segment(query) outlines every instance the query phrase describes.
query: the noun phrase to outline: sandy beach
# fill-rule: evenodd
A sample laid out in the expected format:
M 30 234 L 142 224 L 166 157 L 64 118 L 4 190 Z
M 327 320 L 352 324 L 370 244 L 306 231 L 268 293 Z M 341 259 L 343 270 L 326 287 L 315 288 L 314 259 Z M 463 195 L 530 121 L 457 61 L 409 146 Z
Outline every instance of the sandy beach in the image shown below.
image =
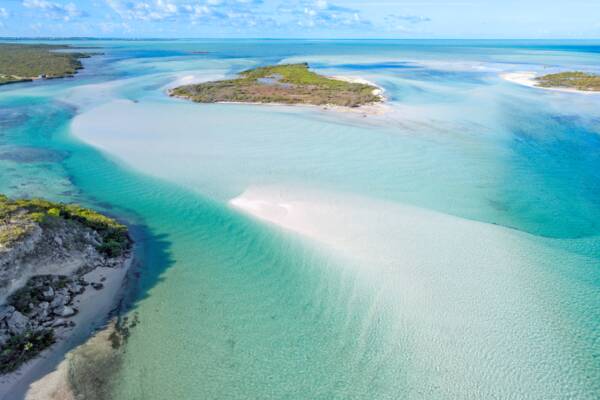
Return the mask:
M 326 111 L 330 111 L 361 114 L 365 116 L 383 115 L 390 111 L 391 107 L 386 103 L 386 99 L 384 95 L 385 89 L 374 83 L 361 77 L 345 76 L 328 76 L 328 78 L 351 83 L 356 83 L 368 85 L 376 87 L 372 94 L 380 98 L 380 103 L 375 103 L 362 105 L 358 107 L 345 107 L 332 104 L 317 105 L 307 104 L 268 103 L 256 102 L 248 102 L 218 101 L 213 104 L 261 105 L 262 106 L 286 106 L 319 108 Z M 185 97 L 179 96 L 172 94 L 172 89 L 178 86 L 202 83 L 213 79 L 200 79 L 196 76 L 192 75 L 188 75 L 178 79 L 166 86 L 166 92 L 168 96 L 188 101 L 190 100 Z
M 536 78 L 538 74 L 534 72 L 512 72 L 508 73 L 504 73 L 500 75 L 501 78 L 510 82 L 521 85 L 533 88 L 546 90 L 558 92 L 573 93 L 581 94 L 590 95 L 598 94 L 598 92 L 586 91 L 568 88 L 558 88 L 542 87 L 537 85 Z
M 68 352 L 84 342 L 107 322 L 107 318 L 119 303 L 127 274 L 132 262 L 131 256 L 119 267 L 112 268 L 106 267 L 98 267 L 84 276 L 86 282 L 102 282 L 103 286 L 102 290 L 95 290 L 91 286 L 82 294 L 76 297 L 73 303 L 80 311 L 68 320 L 75 323 L 75 327 L 63 327 L 55 329 L 56 343 L 16 371 L 7 375 L 0 377 L 0 400 L 11 400 L 23 398 L 29 389 L 30 385 L 55 370 Z

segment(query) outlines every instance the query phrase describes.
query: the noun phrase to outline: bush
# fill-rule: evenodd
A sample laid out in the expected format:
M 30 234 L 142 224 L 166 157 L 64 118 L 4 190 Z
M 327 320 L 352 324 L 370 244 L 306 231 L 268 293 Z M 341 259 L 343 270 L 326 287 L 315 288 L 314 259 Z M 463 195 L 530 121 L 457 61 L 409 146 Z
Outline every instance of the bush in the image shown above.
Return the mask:
M 55 341 L 54 331 L 48 329 L 26 332 L 20 335 L 12 336 L 9 340 L 0 350 L 0 374 L 5 374 L 14 371 L 24 363 L 35 357 L 39 353 L 52 345 Z

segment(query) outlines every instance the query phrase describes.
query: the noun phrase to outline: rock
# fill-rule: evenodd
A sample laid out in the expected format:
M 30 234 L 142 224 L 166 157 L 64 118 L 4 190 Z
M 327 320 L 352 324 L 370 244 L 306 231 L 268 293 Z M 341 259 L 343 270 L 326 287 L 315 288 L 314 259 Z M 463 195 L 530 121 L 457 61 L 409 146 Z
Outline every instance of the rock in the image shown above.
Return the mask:
M 29 319 L 21 313 L 19 311 L 15 311 L 6 321 L 8 329 L 11 334 L 15 335 L 23 333 L 27 328 L 29 323 Z
M 48 309 L 50 305 L 48 302 L 42 302 L 38 304 L 38 307 L 42 309 Z
M 50 305 L 53 308 L 55 308 L 63 306 L 69 303 L 70 301 L 70 296 L 62 293 L 57 293 L 55 297 L 52 301 Z
M 42 292 L 42 296 L 47 300 L 52 300 L 54 297 L 55 293 L 53 288 L 52 287 L 48 287 L 45 291 Z
M 53 310 L 53 313 L 58 316 L 63 317 L 70 317 L 76 314 L 77 310 L 72 307 L 66 306 L 62 306 Z
M 71 293 L 75 295 L 76 295 L 80 294 L 84 292 L 84 288 L 80 285 L 76 283 L 71 283 L 73 284 L 68 285 L 68 288 Z
M 62 246 L 63 245 L 63 241 L 59 236 L 55 236 L 54 238 L 54 242 L 59 246 Z
M 58 327 L 65 326 L 67 325 L 67 321 L 65 319 L 59 318 L 60 319 L 56 319 L 52 324 L 53 327 Z
M 0 334 L 0 348 L 4 346 L 8 341 L 10 338 L 10 336 L 7 331 L 1 331 Z
M 91 283 L 91 285 L 95 290 L 99 290 L 103 289 L 104 285 L 102 283 L 98 283 L 94 282 L 95 283 Z
M 35 312 L 34 316 L 36 320 L 42 321 L 46 320 L 48 317 L 48 315 L 49 313 L 47 308 L 38 308 Z
M 0 306 L 0 321 L 1 321 L 8 318 L 12 315 L 15 310 L 15 309 L 13 306 L 9 305 L 2 305 L 4 306 Z

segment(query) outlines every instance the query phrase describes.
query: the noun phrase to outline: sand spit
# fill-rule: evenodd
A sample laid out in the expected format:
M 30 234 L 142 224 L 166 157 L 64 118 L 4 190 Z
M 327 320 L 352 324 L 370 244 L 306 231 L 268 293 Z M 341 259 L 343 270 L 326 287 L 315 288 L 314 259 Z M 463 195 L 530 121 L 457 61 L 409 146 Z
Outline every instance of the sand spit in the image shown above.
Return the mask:
M 557 92 L 574 93 L 587 95 L 591 95 L 598 94 L 598 92 L 585 91 L 569 88 L 560 88 L 542 87 L 537 85 L 536 78 L 538 74 L 534 72 L 511 72 L 509 73 L 504 73 L 500 75 L 501 78 L 510 82 L 521 85 L 533 88 Z

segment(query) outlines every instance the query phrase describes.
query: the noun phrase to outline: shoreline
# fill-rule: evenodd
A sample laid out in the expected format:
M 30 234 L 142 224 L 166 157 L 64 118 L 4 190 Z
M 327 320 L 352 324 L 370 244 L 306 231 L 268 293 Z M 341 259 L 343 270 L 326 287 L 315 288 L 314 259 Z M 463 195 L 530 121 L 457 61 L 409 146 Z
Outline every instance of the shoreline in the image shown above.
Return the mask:
M 85 274 L 84 278 L 90 282 L 102 282 L 103 288 L 99 290 L 90 287 L 83 293 L 74 298 L 73 303 L 79 310 L 77 314 L 67 320 L 75 323 L 74 327 L 63 327 L 55 329 L 56 340 L 54 344 L 15 371 L 0 377 L 0 400 L 12 400 L 24 398 L 33 383 L 37 382 L 56 369 L 70 351 L 84 343 L 109 322 L 111 314 L 115 311 L 123 297 L 128 274 L 135 258 L 135 243 L 133 250 L 115 267 L 108 267 L 100 266 Z
M 365 116 L 383 115 L 390 111 L 390 107 L 384 94 L 386 89 L 372 82 L 360 77 L 350 76 L 327 76 L 327 78 L 350 83 L 355 83 L 364 84 L 375 87 L 372 93 L 380 99 L 378 102 L 374 102 L 355 107 L 349 107 L 332 104 L 322 104 L 322 105 L 306 103 L 287 103 L 265 102 L 224 101 L 217 101 L 209 103 L 199 103 L 202 104 L 227 104 L 246 105 L 300 107 L 305 107 L 318 108 L 325 111 L 333 111 L 337 112 L 362 114 Z M 187 97 L 173 94 L 173 89 L 172 85 L 168 85 L 169 88 L 165 91 L 168 97 L 184 100 L 190 102 L 195 102 Z
M 537 85 L 535 78 L 539 75 L 534 72 L 508 72 L 500 74 L 500 76 L 503 80 L 520 85 L 532 88 L 565 93 L 571 93 L 587 95 L 596 95 L 600 94 L 600 92 L 578 90 L 578 89 L 567 88 L 553 87 L 545 87 Z

